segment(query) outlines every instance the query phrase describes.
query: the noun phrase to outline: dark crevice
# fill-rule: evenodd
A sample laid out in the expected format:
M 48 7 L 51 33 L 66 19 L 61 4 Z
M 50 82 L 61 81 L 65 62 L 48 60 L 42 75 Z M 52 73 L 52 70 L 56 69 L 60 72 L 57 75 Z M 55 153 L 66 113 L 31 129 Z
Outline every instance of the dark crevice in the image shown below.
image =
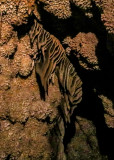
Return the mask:
M 16 121 L 12 121 L 10 116 L 6 116 L 6 119 L 4 120 L 7 120 L 13 125 L 17 124 L 16 123 Z
M 6 159 L 6 160 L 10 160 L 11 156 L 11 154 L 9 154 Z
M 28 116 L 24 122 L 19 122 L 24 126 L 25 126 L 29 119 L 29 118 Z
M 17 31 L 18 37 L 18 39 L 20 39 L 27 34 L 28 34 L 31 28 L 32 25 L 33 27 L 35 16 L 34 15 L 28 18 L 28 23 L 27 24 L 23 24 L 19 26 L 17 26 L 13 25 L 14 31 Z
M 36 73 L 36 79 L 39 86 L 40 93 L 41 99 L 45 101 L 46 97 L 46 95 L 44 87 L 43 88 L 42 83 L 39 75 Z
M 76 132 L 75 123 L 75 116 L 72 116 L 71 118 L 71 122 L 67 124 L 67 127 L 65 129 L 65 134 L 63 142 L 65 149 L 65 153 L 67 149 L 67 145 L 71 142 L 71 140 L 74 136 Z

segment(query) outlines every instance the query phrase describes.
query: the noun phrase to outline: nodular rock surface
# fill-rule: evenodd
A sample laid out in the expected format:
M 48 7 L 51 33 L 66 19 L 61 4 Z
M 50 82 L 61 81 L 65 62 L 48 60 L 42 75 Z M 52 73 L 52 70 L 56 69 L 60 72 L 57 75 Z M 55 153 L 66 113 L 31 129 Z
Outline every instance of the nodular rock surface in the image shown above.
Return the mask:
M 113 150 L 114 146 L 113 142 L 114 130 L 114 46 L 114 4 L 113 0 L 0 0 L 0 160 L 67 160 L 110 160 L 114 159 Z M 74 110 L 70 124 L 64 125 L 64 119 L 61 110 L 63 96 L 56 75 L 53 75 L 54 79 L 53 83 L 50 83 L 48 90 L 48 95 L 46 95 L 46 100 L 41 99 L 39 86 L 37 81 L 34 64 L 35 55 L 38 51 L 36 46 L 31 47 L 29 32 L 33 24 L 34 18 L 43 25 L 43 28 L 58 39 L 61 43 L 66 51 L 66 55 L 75 68 L 83 83 L 82 89 L 83 93 L 82 100 L 78 107 Z

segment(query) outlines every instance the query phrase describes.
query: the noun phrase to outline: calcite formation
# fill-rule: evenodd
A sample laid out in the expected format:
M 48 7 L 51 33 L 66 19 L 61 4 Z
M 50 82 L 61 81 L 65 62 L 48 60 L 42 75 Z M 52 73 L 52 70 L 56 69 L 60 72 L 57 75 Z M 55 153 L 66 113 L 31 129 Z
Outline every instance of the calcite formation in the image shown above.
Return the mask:
M 77 119 L 77 123 L 76 121 L 75 125 L 77 129 L 77 135 L 73 135 L 75 136 L 71 139 L 71 143 L 68 146 L 67 152 L 68 156 L 68 158 L 69 160 L 76 159 L 88 159 L 86 160 L 95 159 L 99 159 L 97 160 L 103 159 L 107 159 L 107 157 L 106 156 L 102 157 L 99 152 L 98 142 L 96 138 L 96 131 L 95 127 L 90 120 L 85 119 L 78 116 L 76 117 Z M 91 144 L 94 144 L 94 146 L 92 145 L 91 147 Z
M 61 19 L 65 19 L 70 17 L 71 15 L 70 3 L 69 0 L 39 0 L 39 2 L 43 2 L 41 3 L 45 4 L 44 9 L 48 12 L 53 14 L 57 17 Z
M 113 110 L 114 106 L 113 103 L 110 99 L 103 95 L 99 95 L 99 97 L 102 101 L 103 107 L 104 107 L 105 115 L 104 113 L 105 121 L 106 123 L 109 128 L 114 128 L 114 108 Z
M 68 51 L 70 52 L 71 50 L 75 52 L 74 53 L 78 60 L 80 65 L 82 65 L 80 66 L 87 70 L 99 70 L 100 68 L 99 69 L 99 64 L 98 59 L 96 54 L 96 50 L 98 42 L 97 37 L 92 33 L 79 33 L 77 36 L 72 39 L 69 37 L 68 37 L 65 39 L 64 39 L 63 43 L 68 45 L 68 48 L 66 48 L 66 52 Z M 70 54 L 69 52 L 68 54 Z
M 114 0 L 110 1 L 112 0 L 107 0 L 103 1 L 104 0 L 101 1 L 102 5 L 100 5 L 103 11 L 103 13 L 101 15 L 101 19 L 103 22 L 108 32 L 109 33 L 110 33 L 114 34 L 114 10 L 113 6 L 114 8 L 113 1 Z
M 92 11 L 91 13 L 92 8 L 92 5 L 90 0 L 84 0 L 86 1 L 82 0 L 71 0 L 72 4 L 73 3 L 78 7 L 83 10 L 83 11 L 87 17 L 92 18 L 93 16 Z
M 51 159 L 58 160 L 71 160 L 80 159 L 88 160 L 92 159 L 103 160 L 113 159 L 113 135 L 112 130 L 114 127 L 114 89 L 113 85 L 114 81 L 113 75 L 114 71 L 114 20 L 114 9 L 113 0 L 0 0 L 0 160 L 47 160 Z M 42 61 L 41 65 L 46 66 L 40 54 L 50 55 L 50 57 L 43 56 L 48 64 L 47 71 L 53 66 L 49 59 L 55 60 L 53 64 L 58 60 L 52 56 L 58 57 L 58 50 L 64 52 L 64 56 L 68 60 L 63 60 L 60 66 L 54 65 L 54 69 L 48 77 L 48 91 L 42 100 L 43 94 L 41 87 L 41 82 L 36 75 L 35 66 L 36 59 Z M 38 29 L 35 33 L 31 28 L 34 27 L 34 20 L 42 26 L 42 36 L 38 40 Z M 51 34 L 52 41 L 48 44 L 45 40 L 45 37 L 49 38 Z M 70 115 L 70 123 L 66 123 L 65 115 Z M 45 66 L 42 74 L 40 69 L 40 74 L 45 80 Z M 34 44 L 30 43 L 34 36 Z M 41 46 L 46 50 L 38 50 Z M 77 101 L 81 102 L 77 107 Z

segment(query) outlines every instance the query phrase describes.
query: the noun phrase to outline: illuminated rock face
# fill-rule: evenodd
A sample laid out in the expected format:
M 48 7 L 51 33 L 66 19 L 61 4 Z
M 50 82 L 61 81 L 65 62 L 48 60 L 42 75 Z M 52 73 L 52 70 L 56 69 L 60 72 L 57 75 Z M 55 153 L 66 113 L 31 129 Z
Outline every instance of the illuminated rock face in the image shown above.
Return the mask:
M 66 50 L 66 53 L 68 49 L 70 51 L 73 50 L 74 52 L 74 53 L 78 60 L 81 67 L 87 70 L 100 70 L 98 59 L 96 55 L 96 50 L 98 43 L 98 41 L 96 37 L 93 33 L 89 32 L 89 33 L 85 34 L 87 33 L 80 33 L 76 35 L 77 36 L 72 39 L 70 38 L 72 37 L 68 37 L 64 39 L 64 44 L 67 44 L 68 46 L 68 47 Z
M 114 41 L 113 6 L 113 1 L 109 0 L 46 0 L 0 0 L 0 160 L 12 159 L 27 160 L 47 160 L 51 159 L 64 160 L 86 159 L 84 160 L 96 159 L 100 160 L 103 159 L 107 160 L 113 158 L 112 150 L 113 140 L 112 128 L 114 128 L 114 89 L 113 85 L 114 81 L 113 75 L 114 71 L 114 61 L 113 45 Z M 46 64 L 42 62 L 43 70 L 39 67 L 40 75 L 43 81 L 48 79 L 48 93 L 45 94 L 45 100 L 41 98 L 44 96 L 41 83 L 36 76 L 35 63 L 39 61 L 39 53 L 48 53 L 49 57 L 44 56 Z M 34 27 L 34 19 L 40 24 L 47 34 L 43 36 L 39 39 L 35 37 L 32 45 L 30 35 L 31 27 Z M 49 44 L 45 40 L 46 36 L 52 40 Z M 40 44 L 45 45 L 44 50 L 39 50 Z M 48 63 L 46 73 L 44 66 Z M 61 56 L 57 59 L 59 52 L 64 58 Z M 79 105 L 76 104 L 81 101 Z

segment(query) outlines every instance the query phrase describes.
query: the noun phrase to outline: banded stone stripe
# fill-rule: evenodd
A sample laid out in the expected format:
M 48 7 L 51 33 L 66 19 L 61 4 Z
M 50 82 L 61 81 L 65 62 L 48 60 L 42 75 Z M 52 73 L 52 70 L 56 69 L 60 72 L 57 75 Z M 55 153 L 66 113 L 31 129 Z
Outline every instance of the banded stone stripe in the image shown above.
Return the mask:
M 37 40 L 37 44 L 38 54 L 35 67 L 36 69 L 37 74 L 40 76 L 42 85 L 43 86 L 45 91 L 47 92 L 48 86 L 48 82 L 49 78 L 53 72 L 56 66 L 61 60 L 64 57 L 65 53 L 64 49 L 61 44 L 59 40 L 44 29 L 42 28 L 44 27 L 35 20 L 35 22 L 31 30 L 29 35 L 30 35 L 31 44 L 33 44 L 35 40 Z
M 82 82 L 75 69 L 73 65 L 67 57 L 65 57 L 61 62 L 58 68 L 57 74 L 58 76 L 58 80 L 60 85 L 62 89 L 62 92 L 64 96 L 65 102 L 64 100 L 64 105 L 62 107 L 63 115 L 64 113 L 65 122 L 70 122 L 70 118 L 73 113 L 74 110 L 81 101 L 82 99 Z
M 43 86 L 45 92 L 49 91 L 48 90 L 48 84 L 50 76 L 52 75 L 55 70 L 56 70 L 57 75 L 59 83 L 62 88 L 64 97 L 64 103 L 62 107 L 63 113 L 64 113 L 64 117 L 66 122 L 70 122 L 70 118 L 72 114 L 74 109 L 76 108 L 78 103 L 80 103 L 80 102 L 82 98 L 82 82 L 78 75 L 77 74 L 74 67 L 70 61 L 67 57 L 65 53 L 65 51 L 61 44 L 59 40 L 44 29 L 42 25 L 40 24 L 35 20 L 35 22 L 30 32 L 30 37 L 31 43 L 32 45 L 35 41 L 36 40 L 37 49 L 38 49 L 37 57 L 35 61 L 35 66 L 36 72 L 39 76 L 41 81 L 41 85 Z

